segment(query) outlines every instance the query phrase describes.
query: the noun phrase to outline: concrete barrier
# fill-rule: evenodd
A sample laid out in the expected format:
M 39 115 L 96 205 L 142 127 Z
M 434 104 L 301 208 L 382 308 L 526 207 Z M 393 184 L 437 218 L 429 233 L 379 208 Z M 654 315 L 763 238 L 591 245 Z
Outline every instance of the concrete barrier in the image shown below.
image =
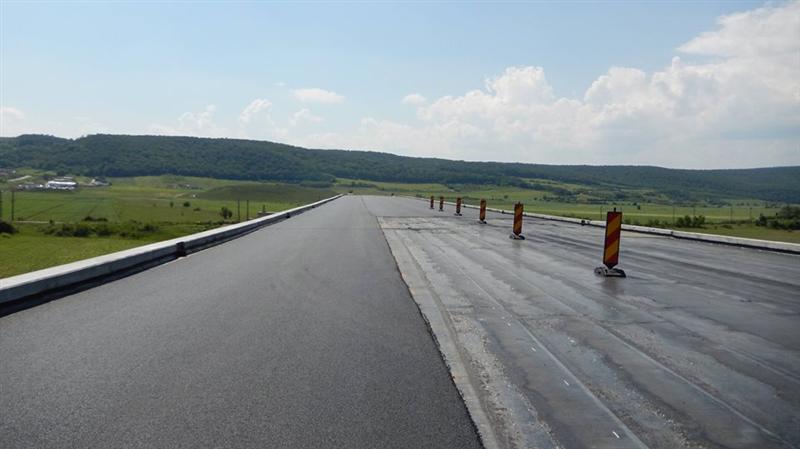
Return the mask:
M 736 237 L 681 231 L 643 226 L 622 224 L 623 231 L 642 233 L 689 240 L 749 248 L 796 254 L 800 254 L 800 244 Z M 523 216 L 545 220 L 555 221 L 604 228 L 605 221 L 595 220 L 589 220 L 525 212 Z M 487 211 L 505 214 L 513 214 L 509 211 L 487 207 Z M 479 209 L 479 206 L 462 203 L 463 208 Z M 406 197 L 408 198 L 421 199 L 417 197 Z
M 146 245 L 118 252 L 6 278 L 0 280 L 0 304 L 12 302 L 93 281 L 139 267 L 156 265 L 206 248 L 235 238 L 265 226 L 337 199 L 343 194 L 320 201 L 247 221 L 173 239 Z

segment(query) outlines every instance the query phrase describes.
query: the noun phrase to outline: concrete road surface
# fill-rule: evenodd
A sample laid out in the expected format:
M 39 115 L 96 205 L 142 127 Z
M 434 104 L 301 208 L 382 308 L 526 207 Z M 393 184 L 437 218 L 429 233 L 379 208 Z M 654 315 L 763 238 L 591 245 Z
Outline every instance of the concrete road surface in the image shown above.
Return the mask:
M 400 276 L 376 218 L 360 197 L 344 197 L 324 206 L 227 243 L 123 279 L 8 316 L 0 318 L 0 448 L 479 448 L 478 436 L 421 315 Z
M 493 214 L 486 225 L 478 224 L 476 210 L 465 208 L 463 217 L 454 217 L 452 205 L 443 213 L 430 211 L 424 201 L 394 198 L 365 200 L 367 205 L 379 218 L 404 278 L 434 331 L 480 430 L 487 435 L 486 447 L 593 448 L 791 448 L 800 446 L 800 256 L 781 254 L 623 232 L 620 266 L 628 272 L 628 279 L 598 277 L 592 271 L 601 261 L 603 229 L 525 218 L 524 241 L 510 240 L 511 217 Z

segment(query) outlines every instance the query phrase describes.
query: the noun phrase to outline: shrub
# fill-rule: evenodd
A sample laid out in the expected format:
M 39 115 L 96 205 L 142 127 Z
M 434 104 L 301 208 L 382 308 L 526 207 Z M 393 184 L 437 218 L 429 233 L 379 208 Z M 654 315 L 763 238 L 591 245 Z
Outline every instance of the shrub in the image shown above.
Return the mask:
M 703 228 L 706 223 L 706 219 L 703 215 L 695 216 L 691 216 L 687 215 L 684 217 L 678 217 L 675 223 L 675 227 L 682 228 L 680 227 L 691 228 Z
M 0 234 L 13 234 L 19 231 L 10 223 L 3 221 L 0 220 Z

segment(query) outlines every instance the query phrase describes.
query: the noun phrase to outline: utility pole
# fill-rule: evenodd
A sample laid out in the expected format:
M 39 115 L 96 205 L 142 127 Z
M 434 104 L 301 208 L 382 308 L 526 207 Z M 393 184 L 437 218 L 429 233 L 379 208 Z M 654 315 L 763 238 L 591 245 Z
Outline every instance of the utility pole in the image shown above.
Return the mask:
M 240 200 L 237 199 L 237 222 L 240 222 L 241 220 L 241 216 L 240 212 L 241 212 L 240 204 Z

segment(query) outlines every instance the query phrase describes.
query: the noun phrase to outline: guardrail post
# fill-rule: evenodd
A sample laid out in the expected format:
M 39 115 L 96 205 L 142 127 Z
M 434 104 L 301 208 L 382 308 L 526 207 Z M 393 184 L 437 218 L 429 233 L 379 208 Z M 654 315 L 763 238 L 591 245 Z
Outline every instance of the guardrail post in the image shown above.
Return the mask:
M 462 198 L 458 197 L 456 200 L 456 211 L 454 215 L 459 216 L 463 215 L 461 213 Z
M 524 240 L 525 238 L 521 233 L 522 229 L 523 209 L 523 205 L 521 202 L 517 202 L 514 206 L 514 218 L 512 232 L 510 238 L 518 240 Z
M 607 212 L 606 221 L 603 260 L 604 266 L 595 268 L 595 273 L 601 275 L 608 277 L 626 277 L 625 272 L 619 268 L 615 268 L 619 261 L 619 255 L 622 219 L 622 212 L 617 212 L 615 207 L 614 210 Z
M 439 210 L 441 213 L 444 209 L 444 196 L 440 196 L 439 203 Z
M 486 209 L 487 203 L 485 199 L 481 199 L 480 201 L 479 222 L 484 224 L 486 223 L 485 219 L 486 215 Z

